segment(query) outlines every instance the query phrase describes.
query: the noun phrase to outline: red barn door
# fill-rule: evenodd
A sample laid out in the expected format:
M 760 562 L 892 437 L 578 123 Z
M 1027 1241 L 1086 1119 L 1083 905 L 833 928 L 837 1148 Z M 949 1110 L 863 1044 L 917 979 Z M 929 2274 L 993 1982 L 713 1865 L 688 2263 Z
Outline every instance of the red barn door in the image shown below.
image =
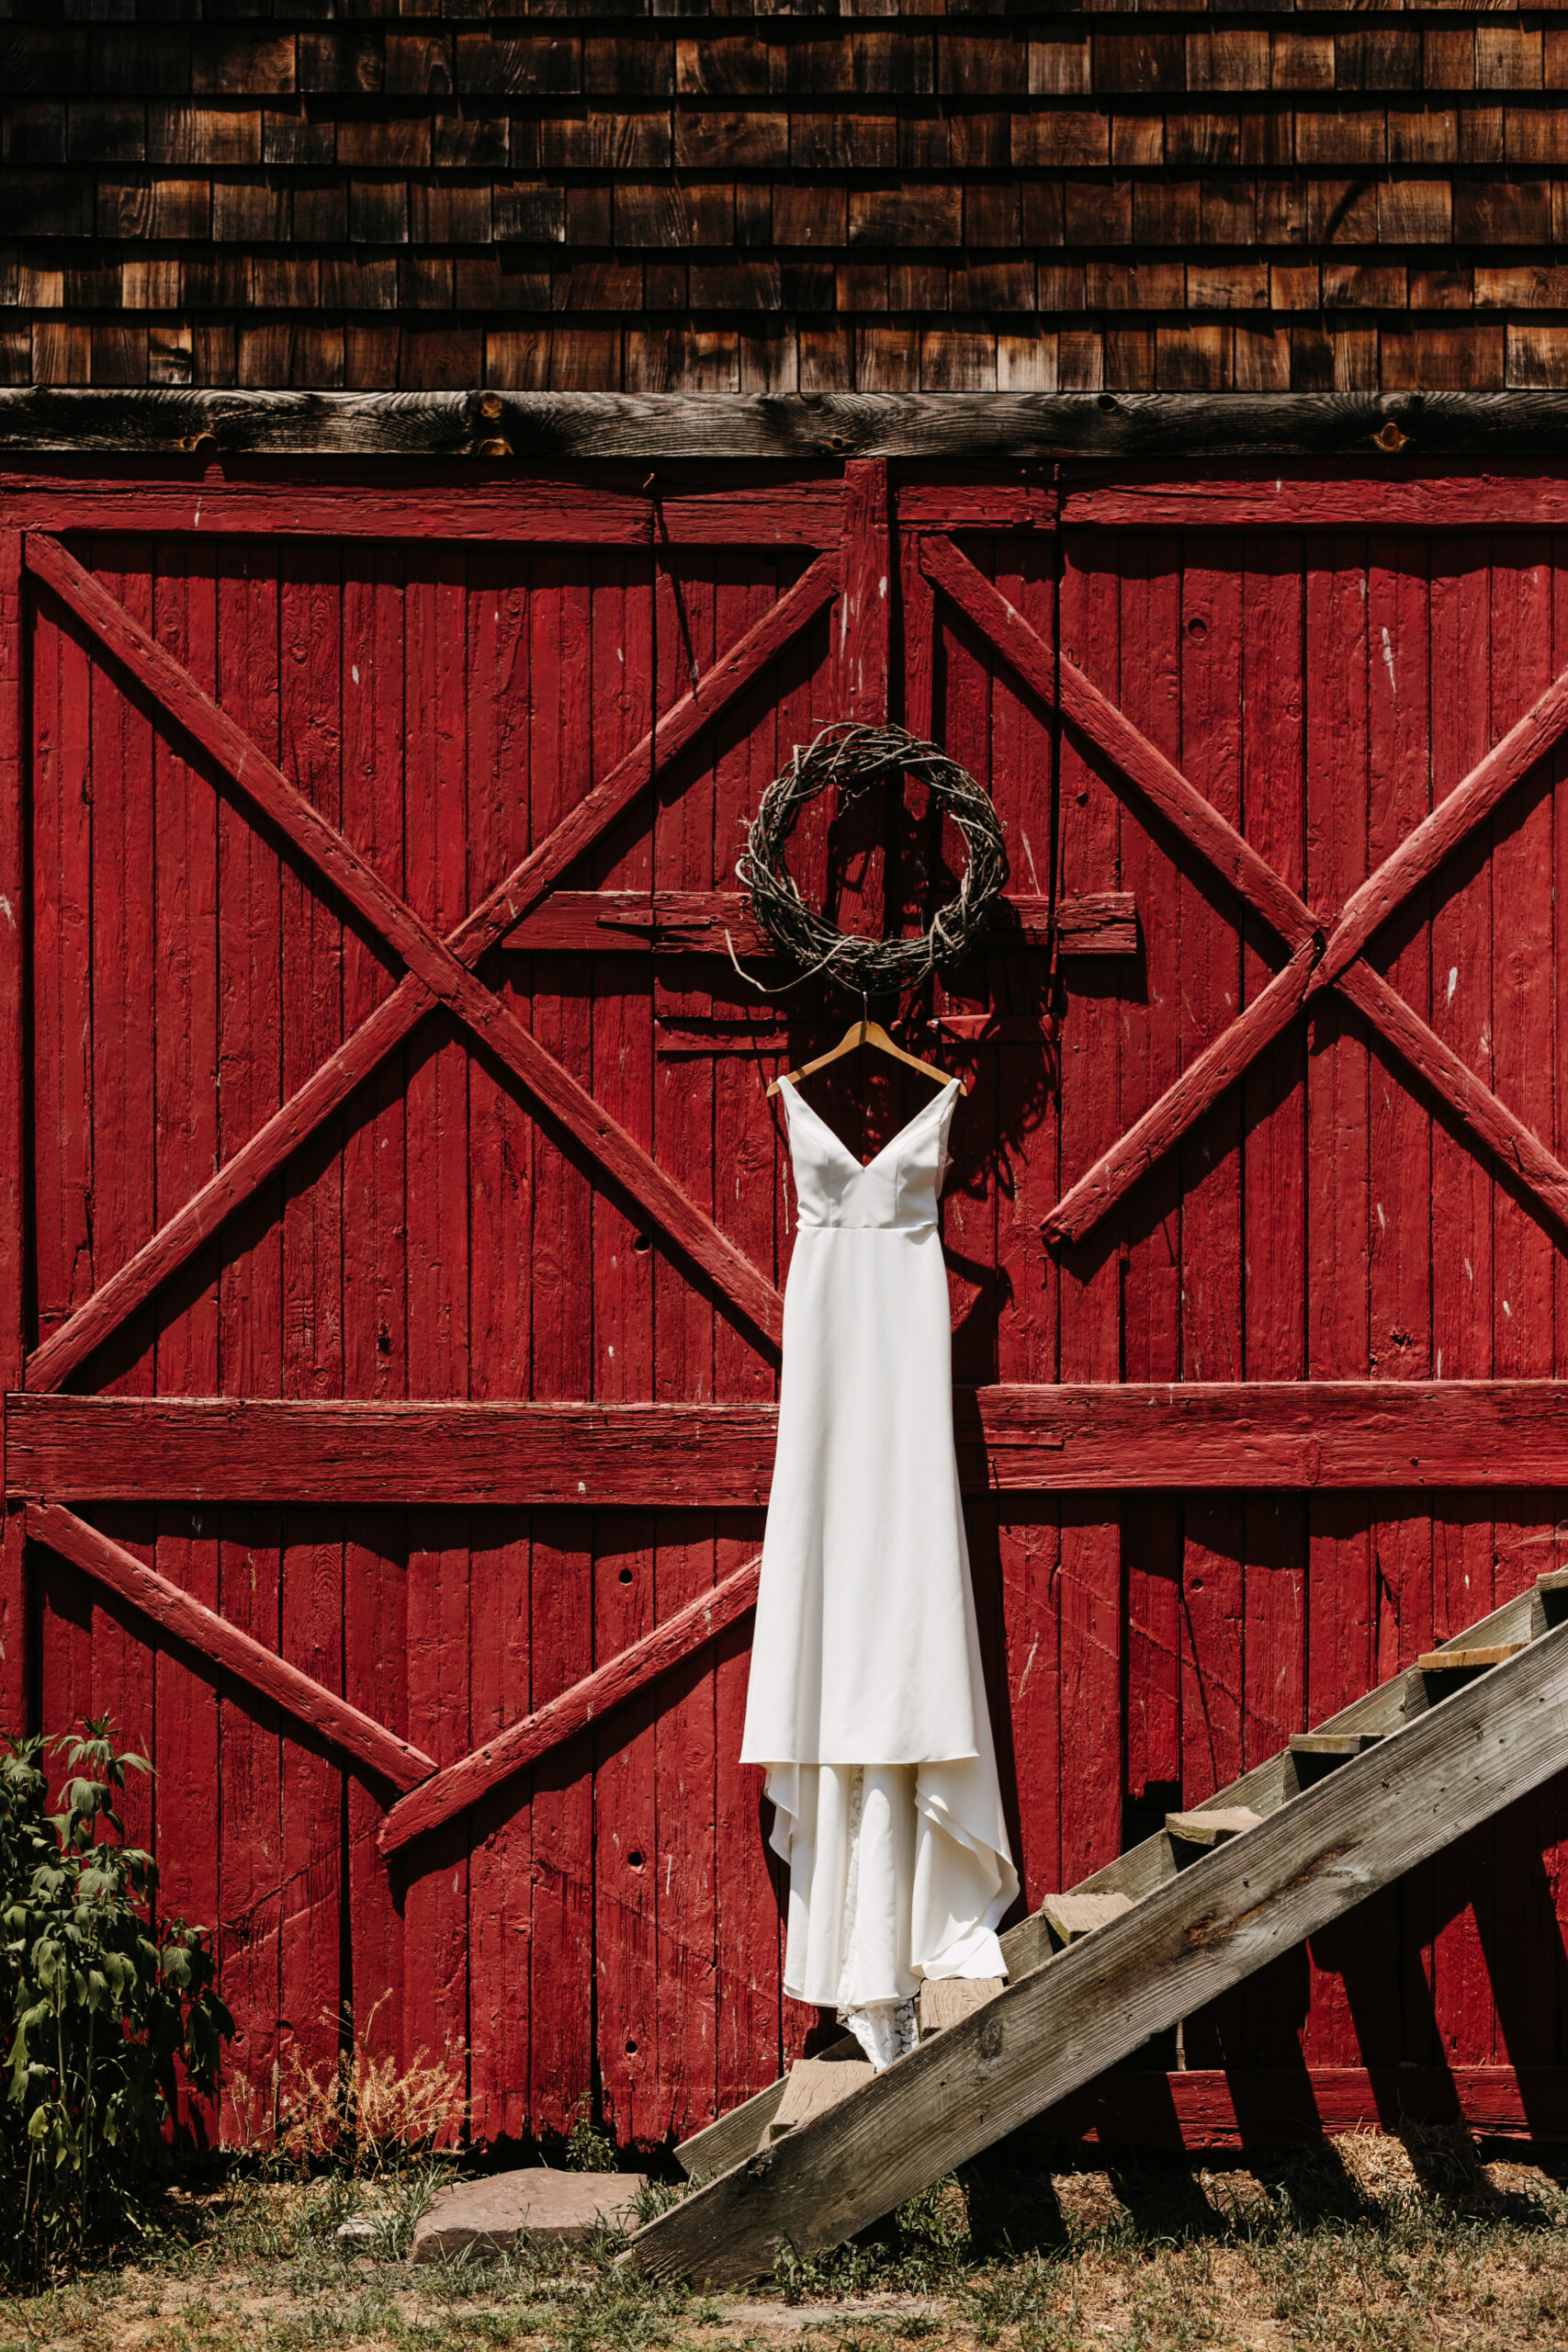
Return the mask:
M 0 966 L 6 1015 L 5 1705 L 50 1727 L 106 1709 L 159 1766 L 145 1814 L 174 1906 L 218 1927 L 240 2033 L 223 2129 L 265 2120 L 280 2068 L 331 2050 L 344 2003 L 380 2051 L 463 2049 L 480 2133 L 560 2130 L 589 2091 L 624 2140 L 684 2132 L 771 2078 L 808 2022 L 779 1999 L 778 1903 L 738 1744 L 790 1216 L 762 1081 L 833 1018 L 819 994 L 757 994 L 728 959 L 776 984 L 732 892 L 740 821 L 792 749 L 829 717 L 900 715 L 989 782 L 1009 829 L 1014 907 L 986 953 L 910 1016 L 971 1080 L 949 1217 L 960 1436 L 999 1742 L 1030 1895 L 1070 1880 L 1553 1562 L 1567 1465 L 1551 1391 L 1567 1203 L 1557 1070 L 1557 808 L 1568 628 L 1558 546 L 1430 497 L 1325 516 L 1324 484 L 1209 486 L 1208 499 L 1087 484 L 1055 491 L 863 464 L 808 479 L 320 480 L 18 484 L 5 544 Z M 1400 2063 L 1463 2101 L 1545 2099 L 1558 2080 L 1560 1793 L 1552 1790 L 1184 2034 L 1195 2083 L 1307 2064 L 1322 2086 Z M 948 854 L 916 809 L 829 828 L 826 809 L 797 845 L 801 878 L 856 922 L 919 922 Z

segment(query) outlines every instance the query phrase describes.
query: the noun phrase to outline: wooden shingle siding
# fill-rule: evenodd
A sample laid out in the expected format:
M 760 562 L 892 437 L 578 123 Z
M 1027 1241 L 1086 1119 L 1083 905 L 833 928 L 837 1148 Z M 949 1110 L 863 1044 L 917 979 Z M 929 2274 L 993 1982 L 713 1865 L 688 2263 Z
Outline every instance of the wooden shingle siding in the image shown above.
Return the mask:
M 1568 28 L 1511 6 L 1282 7 L 1239 25 L 1204 7 L 1089 6 L 1050 16 L 987 6 L 728 8 L 542 6 L 476 17 L 474 0 L 428 0 L 376 17 L 277 8 L 269 21 L 235 21 L 213 1 L 131 0 L 133 21 L 63 21 L 39 0 L 18 0 L 0 37 L 6 170 L 0 220 L 0 380 L 430 390 L 458 382 L 536 390 L 1399 389 L 1418 364 L 1429 389 L 1557 387 L 1568 374 Z

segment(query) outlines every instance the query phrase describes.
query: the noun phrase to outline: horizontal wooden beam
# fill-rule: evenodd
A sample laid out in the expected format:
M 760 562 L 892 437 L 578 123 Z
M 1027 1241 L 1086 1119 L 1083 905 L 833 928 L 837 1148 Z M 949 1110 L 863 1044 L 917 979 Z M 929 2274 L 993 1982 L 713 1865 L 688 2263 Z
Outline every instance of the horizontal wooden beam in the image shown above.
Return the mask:
M 381 1853 L 389 1855 L 465 1812 L 480 1798 L 611 1712 L 744 1615 L 756 1602 L 761 1558 L 752 1559 L 707 1593 L 703 1593 L 557 1698 L 432 1777 L 395 1805 L 383 1822 L 377 1839 Z
M 231 1675 L 398 1788 L 412 1789 L 437 1770 L 434 1760 L 198 1601 L 120 1545 L 62 1508 L 48 1503 L 28 1503 L 26 1512 L 27 1535 L 49 1547 L 222 1671 Z
M 25 1392 L 6 1397 L 6 1490 L 15 1498 L 245 1501 L 358 1506 L 752 1509 L 767 1502 L 776 1420 L 772 1407 L 566 1404 L 387 1404 L 41 1396 Z M 955 1420 L 962 1482 L 970 1494 L 1224 1488 L 1481 1488 L 1568 1484 L 1568 1382 L 1458 1382 L 1003 1385 L 955 1391 Z
M 542 900 L 504 935 L 504 948 L 520 953 L 728 954 L 727 936 L 737 954 L 755 958 L 777 952 L 751 914 L 746 898 L 739 891 L 556 891 Z M 1058 901 L 1054 915 L 1049 899 L 1037 896 L 1010 897 L 999 902 L 985 944 L 988 949 L 1055 947 L 1064 956 L 1126 956 L 1138 952 L 1136 899 L 1131 892 L 1105 892 Z
M 1402 460 L 1294 475 L 1264 466 L 1228 475 L 1215 471 L 1198 477 L 1076 481 L 1064 491 L 1060 517 L 1064 527 L 1145 530 L 1246 529 L 1277 532 L 1557 528 L 1568 526 L 1568 476 L 1542 474 L 1525 466 L 1450 473 L 1414 470 Z
M 172 465 L 164 459 L 152 479 L 120 480 L 77 471 L 13 470 L 3 478 L 7 514 L 17 527 L 59 534 L 105 529 L 162 537 L 252 534 L 355 540 L 403 538 L 490 545 L 547 545 L 646 549 L 788 546 L 821 549 L 839 543 L 842 498 L 840 469 L 794 466 L 754 469 L 746 481 L 668 462 L 650 473 L 646 461 L 561 473 L 513 464 L 410 465 L 397 472 L 351 464 L 335 479 L 229 473 L 205 457 Z M 909 482 L 902 487 L 897 522 L 906 530 L 986 531 L 1049 529 L 1055 520 L 1055 491 L 1015 480 Z
M 1559 458 L 1568 429 L 1568 395 L 1551 391 L 1360 393 L 1117 393 L 716 395 L 482 391 L 369 393 L 99 390 L 35 386 L 0 391 L 0 450 L 26 457 L 47 451 L 186 458 L 194 465 L 221 456 L 342 456 L 464 460 L 490 479 L 519 461 L 553 468 L 625 458 L 792 461 L 872 455 L 985 463 L 1077 456 L 1094 459 L 1357 458 L 1409 471 L 1421 461 L 1446 456 Z M 480 454 L 501 442 L 505 456 Z

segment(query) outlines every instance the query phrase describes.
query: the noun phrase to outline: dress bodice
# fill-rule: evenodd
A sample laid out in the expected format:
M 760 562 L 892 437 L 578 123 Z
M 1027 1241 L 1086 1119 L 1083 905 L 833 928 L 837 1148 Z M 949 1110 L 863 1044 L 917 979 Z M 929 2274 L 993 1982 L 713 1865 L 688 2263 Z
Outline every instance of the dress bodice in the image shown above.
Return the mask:
M 864 1166 L 785 1078 L 780 1088 L 786 1105 L 800 1226 L 917 1232 L 933 1228 L 947 1160 L 947 1135 L 957 1093 L 957 1080 L 950 1081 Z

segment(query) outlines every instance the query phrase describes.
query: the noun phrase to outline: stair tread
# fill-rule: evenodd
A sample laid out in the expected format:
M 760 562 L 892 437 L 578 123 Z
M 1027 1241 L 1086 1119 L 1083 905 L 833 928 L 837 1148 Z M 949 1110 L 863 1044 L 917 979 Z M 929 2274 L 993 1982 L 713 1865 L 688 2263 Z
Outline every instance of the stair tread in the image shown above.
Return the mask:
M 1474 1670 L 1503 1663 L 1529 1646 L 1527 1643 L 1517 1642 L 1475 1647 L 1446 1649 L 1421 1654 L 1416 1662 L 1417 1670 L 1426 1673 Z
M 1190 1843 L 1212 1844 L 1217 1839 L 1240 1835 L 1260 1825 L 1263 1817 L 1248 1807 L 1236 1806 L 1169 1813 L 1166 1816 L 1166 1827 L 1171 1835 Z
M 1102 1888 L 1082 1895 L 1069 1889 L 1049 1898 L 1001 1939 L 1011 1978 L 1016 1980 L 1093 1931 L 1093 1927 L 1158 1893 L 1172 1869 L 1224 1842 L 1261 1817 L 1251 1807 L 1213 1805 L 1170 1816 L 1166 1828 L 1104 1873 L 1133 1892 Z M 1349 1711 L 1350 1720 L 1381 1722 L 1381 1733 L 1334 1729 L 1297 1734 L 1256 1772 L 1275 1777 L 1259 1780 L 1250 1772 L 1237 1788 L 1264 1788 L 1263 1804 L 1271 1817 L 1276 1804 L 1337 1775 L 1329 1768 L 1408 1729 L 1419 1697 L 1410 1690 L 1410 1668 L 1403 1668 Z M 684 2169 L 698 2186 L 754 2154 L 767 2121 L 779 2109 L 785 2086 L 781 2079 L 691 2137 L 677 2153 Z M 1427 1703 L 1445 1697 L 1460 1675 L 1506 1662 L 1531 1644 L 1513 1642 L 1484 1646 L 1486 1633 L 1531 1624 L 1516 1601 L 1482 1619 L 1467 1648 L 1428 1653 L 1419 1663 L 1427 1669 Z M 1568 1567 L 1543 1573 L 1533 1590 L 1568 1592 Z M 850 2037 L 831 2052 L 833 2061 L 859 2061 L 859 2048 Z M 1079 1903 L 1112 1904 L 1113 1913 L 1103 1915 L 1077 1911 Z M 1049 1906 L 1070 1905 L 1058 1926 Z M 1227 1815 L 1245 1816 L 1236 1827 L 1221 1827 Z M 1289 1767 L 1291 1751 L 1303 1760 L 1299 1775 Z M 1314 1774 L 1306 1765 L 1314 1753 L 1324 1767 Z
M 1039 1913 L 1065 1944 L 1099 1928 L 1134 1907 L 1132 1898 L 1121 1892 L 1083 1894 L 1063 1893 L 1045 1895 L 1039 1905 Z

